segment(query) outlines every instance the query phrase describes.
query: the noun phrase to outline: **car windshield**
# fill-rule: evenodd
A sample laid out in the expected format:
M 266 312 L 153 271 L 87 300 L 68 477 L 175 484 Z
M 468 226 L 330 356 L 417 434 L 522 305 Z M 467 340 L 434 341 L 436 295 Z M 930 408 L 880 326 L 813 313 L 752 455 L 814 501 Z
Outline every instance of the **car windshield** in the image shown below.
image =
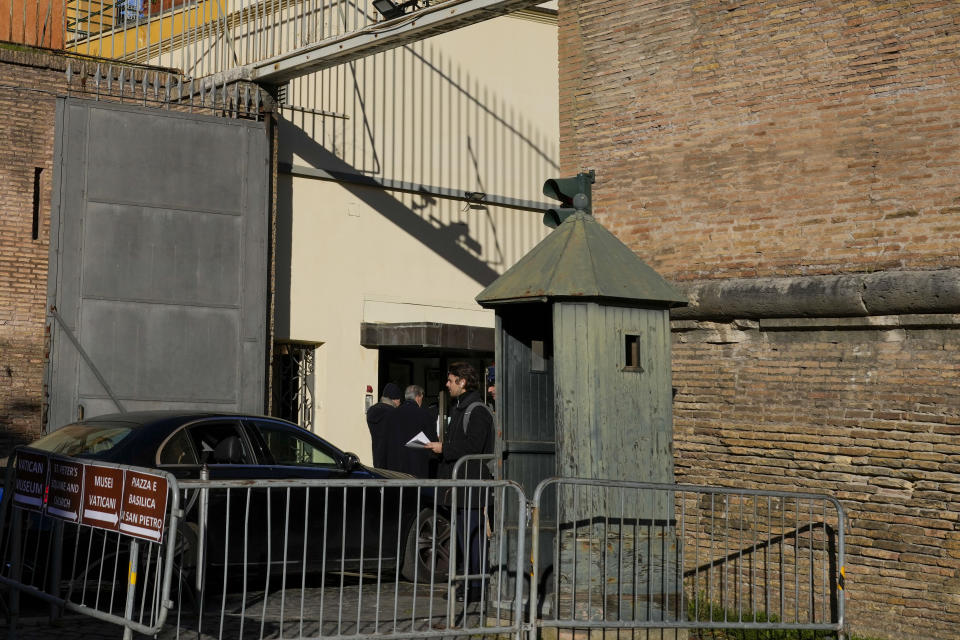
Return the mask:
M 102 425 L 83 425 L 75 424 L 63 427 L 32 443 L 31 447 L 67 456 L 76 456 L 100 454 L 110 450 L 118 444 L 132 432 L 132 427 L 120 424 Z

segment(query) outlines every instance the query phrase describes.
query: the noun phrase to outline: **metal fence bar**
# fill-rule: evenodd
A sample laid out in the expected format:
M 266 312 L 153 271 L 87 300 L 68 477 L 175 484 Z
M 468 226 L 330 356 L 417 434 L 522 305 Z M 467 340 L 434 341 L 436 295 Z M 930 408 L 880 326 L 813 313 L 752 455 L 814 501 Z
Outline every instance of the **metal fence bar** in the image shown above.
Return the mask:
M 15 634 L 16 618 L 19 613 L 19 592 L 27 593 L 51 605 L 51 611 L 68 610 L 122 626 L 128 636 L 132 631 L 154 635 L 164 626 L 167 615 L 174 548 L 179 515 L 179 492 L 175 478 L 169 473 L 104 462 L 96 462 L 97 467 L 162 476 L 166 481 L 166 516 L 160 541 L 139 541 L 136 536 L 119 531 L 109 531 L 75 521 L 64 520 L 49 512 L 45 494 L 41 507 L 28 507 L 14 502 L 13 469 L 21 455 L 26 453 L 47 456 L 47 452 L 39 452 L 21 446 L 9 458 L 3 501 L 0 505 L 0 549 L 4 550 L 0 563 L 0 582 L 11 590 L 12 611 L 11 634 Z M 61 460 L 81 465 L 87 461 L 56 456 Z M 26 535 L 31 542 L 27 549 L 21 544 Z M 145 619 L 146 610 L 152 613 Z
M 184 73 L 199 77 L 224 73 L 246 64 L 260 62 L 290 53 L 299 48 L 377 27 L 377 16 L 368 2 L 358 3 L 353 0 L 253 0 L 207 0 L 159 1 L 156 7 L 151 0 L 51 0 L 62 4 L 63 49 L 72 52 L 106 56 L 119 61 L 146 63 L 163 60 L 164 51 L 168 52 L 169 66 L 174 66 L 174 51 L 179 50 Z M 8 39 L 41 46 L 45 37 L 39 33 L 31 35 L 22 29 L 23 33 L 10 33 Z M 13 0 L 10 5 L 10 29 L 15 23 L 15 14 L 26 13 L 27 4 L 39 0 Z M 50 4 L 45 26 L 53 9 Z
M 183 493 L 207 490 L 208 545 L 220 550 L 204 555 L 211 563 L 204 571 L 206 576 L 222 575 L 220 583 L 203 582 L 197 616 L 180 617 L 180 630 L 191 635 L 202 632 L 224 638 L 236 637 L 242 625 L 257 625 L 260 636 L 358 638 L 418 638 L 508 634 L 518 639 L 523 630 L 521 592 L 510 593 L 511 606 L 503 606 L 506 572 L 521 573 L 524 555 L 523 523 L 509 523 L 518 530 L 516 563 L 489 563 L 494 546 L 504 544 L 508 521 L 503 514 L 483 520 L 480 561 L 487 569 L 479 572 L 439 565 L 448 556 L 438 546 L 445 540 L 452 547 L 448 555 L 456 557 L 457 535 L 443 535 L 441 514 L 449 509 L 452 522 L 458 508 L 456 489 L 476 493 L 466 504 L 515 502 L 519 514 L 525 514 L 526 499 L 513 483 L 472 480 L 216 480 L 180 482 Z M 479 602 L 452 603 L 438 580 L 442 570 L 448 583 L 454 574 L 477 580 L 481 586 Z M 246 571 L 275 577 L 252 587 L 232 579 L 225 567 L 241 566 Z M 233 507 L 235 500 L 225 496 L 241 487 L 250 494 L 251 510 Z M 186 522 L 196 524 L 203 512 L 190 510 Z M 298 615 L 289 617 L 290 602 L 297 602 Z M 385 603 L 393 600 L 393 614 L 384 615 Z M 424 547 L 421 532 L 429 537 Z M 209 611 L 205 603 L 215 603 Z
M 550 617 L 529 615 L 530 627 L 585 629 L 728 629 L 817 630 L 842 632 L 844 621 L 842 581 L 845 516 L 840 503 L 828 495 L 647 483 L 552 478 L 538 485 L 532 501 L 533 572 L 530 598 L 536 598 L 537 578 L 549 568 L 566 579 L 556 584 Z M 540 504 L 549 499 L 557 506 L 558 522 L 553 550 L 540 552 Z M 779 610 L 762 611 L 755 596 L 773 588 L 779 589 Z M 775 516 L 783 526 L 770 527 Z M 816 544 L 817 535 L 823 536 L 823 544 Z M 692 555 L 684 550 L 693 544 Z
M 531 528 L 526 528 L 527 500 L 518 486 L 508 482 L 473 479 L 435 480 L 327 479 L 307 480 L 188 480 L 171 485 L 170 516 L 163 544 L 133 543 L 118 534 L 82 535 L 91 528 L 67 522 L 53 526 L 51 518 L 11 505 L 9 491 L 0 505 L 1 582 L 61 606 L 144 633 L 155 633 L 170 620 L 182 633 L 234 637 L 252 627 L 260 637 L 419 638 L 506 634 L 517 638 L 541 628 L 606 629 L 739 629 L 843 631 L 842 583 L 845 516 L 837 500 L 813 494 L 579 479 L 551 479 L 538 486 L 530 506 Z M 553 544 L 541 549 L 541 505 L 552 504 L 558 517 Z M 455 602 L 453 586 L 480 586 L 477 601 Z M 478 476 L 492 455 L 472 458 Z M 541 612 L 538 589 L 554 586 Z M 469 475 L 472 460 L 465 460 L 454 472 Z M 525 555 L 527 531 L 531 538 L 531 572 Z M 507 505 L 516 507 L 517 521 L 507 518 Z M 115 582 L 127 558 L 127 579 Z M 540 582 L 552 561 L 551 581 Z M 524 593 L 523 575 L 529 575 L 529 593 Z M 512 544 L 516 558 L 505 555 Z

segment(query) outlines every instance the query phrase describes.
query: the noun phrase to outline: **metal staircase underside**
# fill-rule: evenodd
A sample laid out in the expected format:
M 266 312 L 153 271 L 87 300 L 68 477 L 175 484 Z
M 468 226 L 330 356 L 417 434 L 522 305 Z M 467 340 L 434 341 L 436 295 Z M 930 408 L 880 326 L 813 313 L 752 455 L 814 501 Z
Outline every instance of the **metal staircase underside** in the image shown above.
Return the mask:
M 295 78 L 417 41 L 540 4 L 544 0 L 447 0 L 391 20 L 371 24 L 357 31 L 326 39 L 269 59 L 253 63 L 218 74 L 223 81 L 249 80 L 262 84 L 280 84 Z

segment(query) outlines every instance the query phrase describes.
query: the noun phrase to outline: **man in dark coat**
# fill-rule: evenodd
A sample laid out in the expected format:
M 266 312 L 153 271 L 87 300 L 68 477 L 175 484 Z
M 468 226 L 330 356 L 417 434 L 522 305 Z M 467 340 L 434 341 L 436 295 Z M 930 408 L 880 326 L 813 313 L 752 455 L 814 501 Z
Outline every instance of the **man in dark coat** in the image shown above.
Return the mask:
M 479 390 L 480 379 L 474 367 L 467 363 L 452 363 L 449 368 L 446 386 L 453 403 L 442 443 L 431 443 L 430 448 L 441 457 L 437 477 L 452 478 L 453 467 L 460 458 L 467 455 L 492 453 L 494 449 L 493 415 L 484 403 Z M 487 509 L 491 502 L 488 490 L 483 487 L 469 490 L 458 490 L 456 496 L 457 510 L 457 529 L 461 552 L 467 561 L 468 573 L 472 575 L 484 575 L 486 560 L 485 532 L 482 526 Z M 474 461 L 463 467 L 458 479 L 488 479 L 493 478 L 484 462 Z M 481 579 L 472 578 L 463 596 L 468 602 L 482 599 Z
M 371 436 L 374 467 L 383 468 L 386 463 L 386 453 L 388 444 L 386 436 L 385 423 L 387 416 L 399 406 L 402 396 L 400 389 L 397 385 L 391 382 L 386 384 L 381 395 L 380 402 L 369 407 L 366 414 L 366 419 Z
M 432 457 L 430 449 L 424 446 L 418 448 L 406 446 L 409 441 L 422 432 L 429 441 L 436 442 L 437 438 L 434 415 L 422 407 L 424 389 L 417 385 L 409 385 L 404 392 L 404 402 L 396 410 L 389 413 L 385 421 L 387 437 L 386 463 L 384 468 L 407 473 L 419 478 L 430 478 Z

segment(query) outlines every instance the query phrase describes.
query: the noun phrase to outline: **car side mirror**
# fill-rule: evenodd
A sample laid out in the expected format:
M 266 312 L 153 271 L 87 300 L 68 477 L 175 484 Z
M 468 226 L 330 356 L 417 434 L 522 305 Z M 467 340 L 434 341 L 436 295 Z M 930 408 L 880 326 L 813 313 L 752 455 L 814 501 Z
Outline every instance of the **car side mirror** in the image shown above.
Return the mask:
M 350 452 L 346 452 L 343 462 L 344 470 L 349 473 L 361 466 L 359 458 L 355 453 Z

